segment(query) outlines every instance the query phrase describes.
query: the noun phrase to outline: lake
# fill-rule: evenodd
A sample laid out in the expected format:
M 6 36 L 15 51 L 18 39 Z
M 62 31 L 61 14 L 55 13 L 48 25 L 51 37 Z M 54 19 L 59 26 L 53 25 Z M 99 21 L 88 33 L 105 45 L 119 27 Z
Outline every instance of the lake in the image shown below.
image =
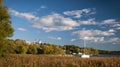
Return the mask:
M 108 54 L 100 54 L 98 55 L 93 55 L 90 57 L 120 57 L 120 55 L 116 55 Z

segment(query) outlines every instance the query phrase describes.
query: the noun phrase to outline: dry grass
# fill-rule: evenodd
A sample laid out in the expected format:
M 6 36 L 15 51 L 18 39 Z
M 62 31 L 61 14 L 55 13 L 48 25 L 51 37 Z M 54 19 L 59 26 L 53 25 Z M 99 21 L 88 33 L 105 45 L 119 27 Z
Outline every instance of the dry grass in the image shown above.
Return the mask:
M 66 57 L 54 56 L 48 55 L 50 56 L 46 55 L 11 55 L 5 58 L 0 58 L 0 67 L 120 67 L 120 58 L 93 58 L 85 59 L 77 57 Z

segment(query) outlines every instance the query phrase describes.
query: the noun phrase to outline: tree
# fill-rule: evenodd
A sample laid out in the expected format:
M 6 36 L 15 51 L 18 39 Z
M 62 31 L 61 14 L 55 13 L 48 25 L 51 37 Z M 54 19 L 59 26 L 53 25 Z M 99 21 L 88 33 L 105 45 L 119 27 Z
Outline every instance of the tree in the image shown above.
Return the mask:
M 7 52 L 10 54 L 15 54 L 16 45 L 14 41 L 15 40 L 10 39 L 12 40 L 8 39 L 7 43 L 8 41 L 7 45 L 6 49 L 7 47 Z
M 54 54 L 65 54 L 65 51 L 63 49 L 56 45 L 56 47 L 54 44 L 53 49 Z
M 37 54 L 37 50 L 38 46 L 34 44 L 33 45 L 29 45 L 27 52 L 29 54 Z
M 68 54 L 75 53 L 79 53 L 80 51 L 80 47 L 73 45 L 65 45 L 62 47 L 65 47 L 67 55 Z
M 18 54 L 26 54 L 27 52 L 28 46 L 28 42 L 27 44 L 25 40 L 17 39 L 15 41 L 16 47 L 15 52 Z
M 17 54 L 26 54 L 27 50 L 24 45 L 18 45 L 15 51 L 16 51 Z
M 44 45 L 43 48 L 43 53 L 46 54 L 53 54 L 54 52 L 53 53 L 53 49 L 52 45 Z
M 7 38 L 12 36 L 14 31 L 11 25 L 10 16 L 8 12 L 8 8 L 7 7 L 2 5 L 3 1 L 4 0 L 0 0 L 0 56 L 4 55 L 6 52 L 6 48 L 5 50 L 7 42 Z

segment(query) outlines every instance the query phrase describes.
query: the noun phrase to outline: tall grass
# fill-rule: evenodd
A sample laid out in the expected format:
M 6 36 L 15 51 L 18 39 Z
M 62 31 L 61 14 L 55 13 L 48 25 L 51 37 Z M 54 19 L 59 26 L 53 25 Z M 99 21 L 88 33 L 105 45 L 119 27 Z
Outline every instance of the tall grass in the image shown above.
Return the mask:
M 120 67 L 120 58 L 91 58 L 85 59 L 78 57 L 62 57 L 58 56 L 44 55 L 11 55 L 5 58 L 0 58 L 0 67 Z

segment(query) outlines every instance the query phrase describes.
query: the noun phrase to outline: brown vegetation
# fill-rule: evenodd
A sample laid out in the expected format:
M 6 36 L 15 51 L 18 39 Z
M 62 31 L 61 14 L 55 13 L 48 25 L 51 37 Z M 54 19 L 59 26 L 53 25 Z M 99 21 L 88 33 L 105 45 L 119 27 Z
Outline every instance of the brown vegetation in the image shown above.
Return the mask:
M 0 58 L 0 67 L 120 67 L 120 58 L 87 58 L 89 59 L 85 58 L 87 59 L 83 58 L 85 59 L 78 57 L 64 57 L 60 56 L 46 55 L 27 55 L 23 54 L 25 55 L 9 55 L 8 57 L 4 58 Z

